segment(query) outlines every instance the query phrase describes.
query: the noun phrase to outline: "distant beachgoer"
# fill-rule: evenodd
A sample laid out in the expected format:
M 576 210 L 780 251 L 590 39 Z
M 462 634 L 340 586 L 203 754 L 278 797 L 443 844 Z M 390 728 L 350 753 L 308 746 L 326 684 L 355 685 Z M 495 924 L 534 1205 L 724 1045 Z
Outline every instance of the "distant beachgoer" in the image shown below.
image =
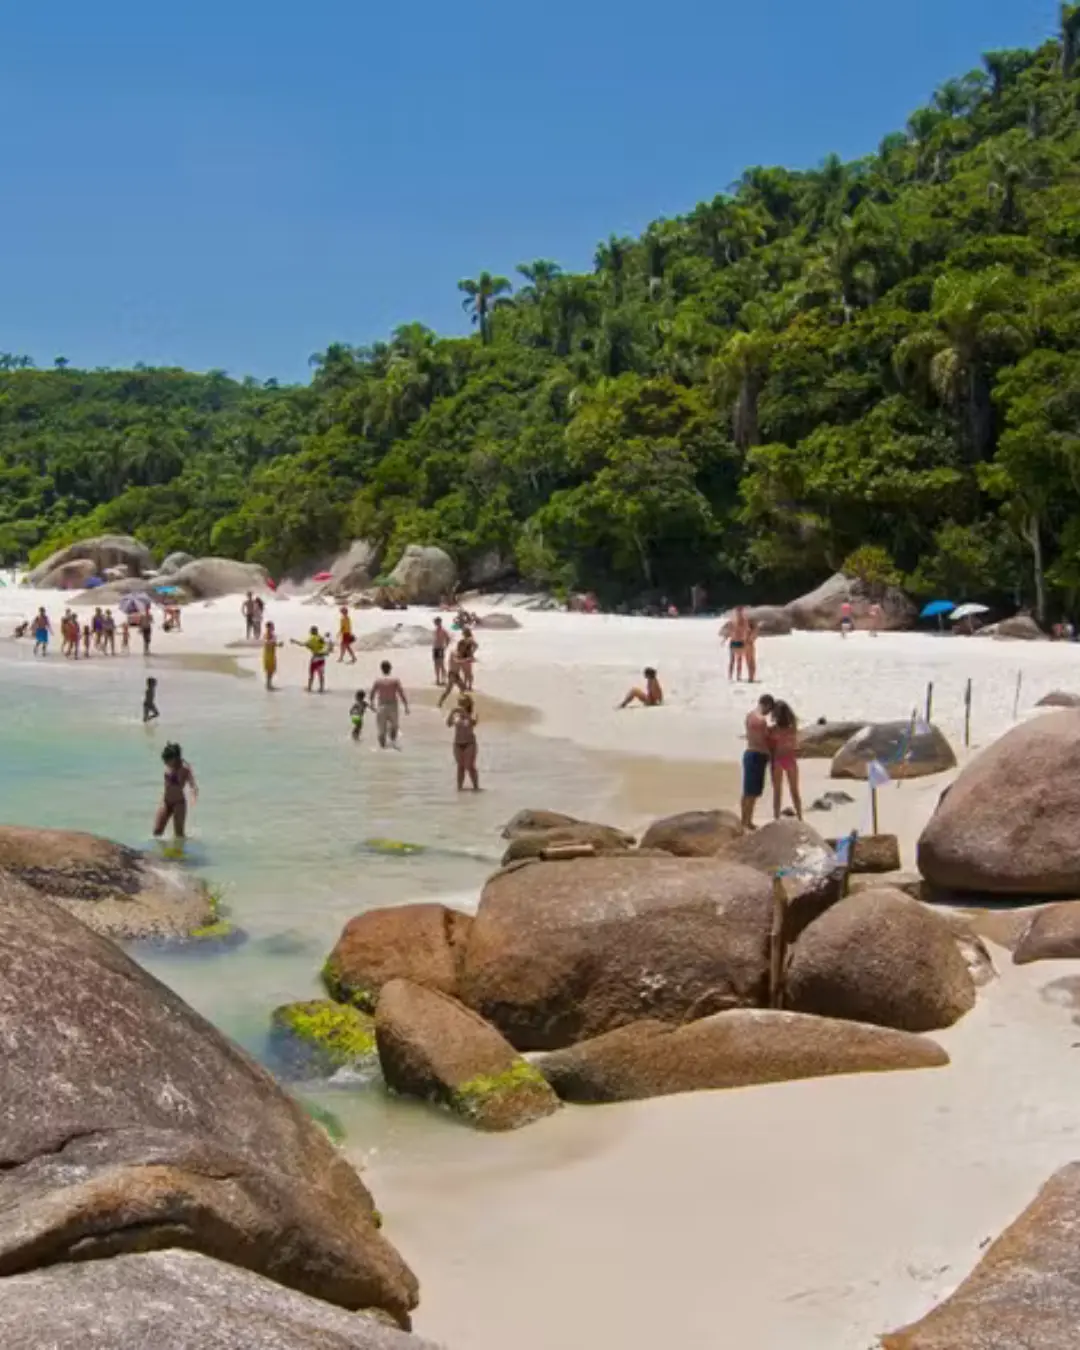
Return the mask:
M 472 692 L 474 679 L 474 667 L 478 646 L 470 627 L 465 626 L 462 630 L 457 646 L 457 657 L 462 686 L 465 692 Z
M 399 703 L 408 715 L 410 710 L 407 697 L 399 679 L 392 674 L 392 664 L 385 660 L 380 665 L 381 675 L 373 682 L 368 701 L 376 708 L 376 721 L 379 747 L 385 749 L 388 745 L 398 750 L 399 718 Z
M 254 606 L 254 637 L 256 641 L 261 640 L 264 620 L 265 608 L 265 603 L 261 597 L 255 597 L 253 604 Z
M 93 644 L 96 651 L 103 651 L 104 626 L 104 615 L 103 611 L 100 607 L 96 607 L 92 618 L 91 625 L 93 636 Z
M 143 653 L 147 658 L 151 653 L 151 644 L 154 621 L 152 612 L 148 609 L 141 613 L 140 622 L 140 627 L 143 645 Z
M 155 819 L 153 831 L 154 838 L 162 838 L 171 819 L 175 840 L 180 841 L 184 840 L 188 805 L 185 790 L 190 787 L 193 801 L 197 800 L 198 788 L 192 768 L 183 758 L 181 747 L 175 743 L 168 743 L 161 754 L 165 766 L 163 798 Z
M 21 621 L 15 625 L 12 636 L 16 639 L 24 638 L 28 634 L 29 628 L 29 621 Z
M 256 620 L 257 612 L 253 594 L 250 590 L 246 595 L 241 607 L 241 612 L 245 622 L 245 637 L 250 640 L 256 638 Z
M 79 654 L 80 632 L 77 618 L 70 609 L 64 612 L 61 622 L 62 654 L 69 659 L 78 659 Z
M 149 677 L 146 683 L 143 704 L 143 722 L 147 723 L 158 718 L 160 714 L 156 704 L 157 679 Z
M 447 659 L 446 674 L 443 691 L 438 702 L 438 707 L 441 708 L 455 688 L 461 692 L 465 692 L 465 686 L 463 678 L 459 653 L 459 644 L 454 644 L 450 647 Z
M 35 617 L 33 630 L 34 638 L 33 654 L 45 657 L 48 652 L 48 645 L 52 631 L 51 623 L 45 609 L 41 607 Z
M 870 607 L 868 613 L 870 636 L 875 638 L 878 636 L 883 624 L 883 611 L 881 605 L 875 602 Z
M 273 689 L 273 680 L 277 670 L 277 652 L 284 644 L 277 639 L 274 622 L 270 621 L 266 625 L 262 640 L 262 667 L 265 679 L 265 687 L 268 691 Z
M 82 630 L 83 654 L 85 659 L 89 659 L 91 652 L 91 646 L 92 634 L 90 624 L 84 624 Z
M 320 634 L 316 626 L 311 626 L 308 639 L 302 641 L 294 639 L 291 640 L 294 645 L 307 649 L 309 653 L 309 665 L 307 687 L 307 692 L 312 692 L 314 684 L 317 680 L 320 694 L 325 692 L 325 672 L 326 660 L 332 649 L 332 643 L 325 637 Z
M 634 686 L 629 690 L 622 703 L 618 705 L 619 710 L 624 709 L 633 703 L 640 703 L 647 707 L 662 706 L 664 699 L 663 691 L 655 668 L 648 667 L 643 670 L 644 682 L 644 688 Z
M 126 617 L 121 629 L 121 649 L 123 654 L 128 654 L 130 649 L 130 621 Z
M 480 791 L 477 766 L 478 744 L 475 729 L 479 719 L 475 712 L 473 700 L 469 694 L 462 694 L 457 705 L 447 718 L 447 726 L 454 730 L 453 749 L 456 766 L 457 791 L 464 790 L 466 778 L 470 781 L 473 791 Z
M 434 620 L 434 629 L 432 645 L 432 656 L 436 687 L 443 687 L 446 683 L 446 651 L 452 640 L 444 625 L 441 616 L 436 616 Z
M 362 689 L 356 692 L 354 701 L 350 709 L 350 716 L 352 728 L 351 737 L 353 741 L 360 741 L 365 716 L 368 709 L 367 695 Z
M 743 755 L 743 786 L 741 804 L 741 818 L 744 829 L 750 830 L 754 828 L 753 817 L 756 806 L 764 792 L 766 775 L 771 759 L 768 718 L 775 706 L 775 701 L 771 695 L 763 695 L 754 709 L 747 715 L 745 723 L 747 747 Z
M 757 649 L 756 645 L 759 634 L 758 626 L 753 621 L 748 619 L 744 651 L 748 683 L 755 683 L 757 679 Z
M 846 600 L 841 603 L 840 618 L 840 628 L 841 636 L 846 638 L 847 635 L 854 630 L 853 608 L 850 601 Z
M 342 605 L 340 609 L 339 632 L 339 652 L 338 663 L 342 662 L 347 655 L 351 664 L 355 664 L 357 659 L 353 648 L 355 641 L 355 636 L 353 632 L 352 623 L 347 606 Z
M 107 608 L 103 616 L 102 637 L 103 650 L 110 655 L 116 656 L 116 622 L 111 610 Z
M 793 711 L 785 701 L 779 700 L 774 703 L 771 715 L 769 733 L 769 741 L 773 795 L 774 819 L 780 819 L 783 797 L 784 783 L 786 779 L 793 806 L 798 819 L 802 821 L 802 810 L 797 753 L 798 723 Z
M 747 642 L 750 636 L 751 625 L 744 606 L 740 605 L 736 608 L 727 628 L 729 647 L 729 659 L 728 676 L 729 680 L 741 681 L 743 677 Z

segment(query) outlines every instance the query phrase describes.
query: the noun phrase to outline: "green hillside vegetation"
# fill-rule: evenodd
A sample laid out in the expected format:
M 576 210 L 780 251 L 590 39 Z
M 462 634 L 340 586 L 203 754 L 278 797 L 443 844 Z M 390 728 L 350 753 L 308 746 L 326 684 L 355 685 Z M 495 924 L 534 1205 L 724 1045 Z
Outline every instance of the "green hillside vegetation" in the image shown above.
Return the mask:
M 39 555 L 83 533 L 134 532 L 153 548 L 249 557 L 280 573 L 359 537 L 444 545 L 463 567 L 492 552 L 514 562 L 524 579 L 558 587 L 587 587 L 614 601 L 660 590 L 679 598 L 698 581 L 718 600 L 738 594 L 785 598 L 840 566 L 870 579 L 901 580 L 917 594 L 1030 602 L 1046 615 L 1073 610 L 1080 593 L 1080 5 L 1066 5 L 1060 34 L 1038 50 L 987 53 L 980 69 L 948 83 L 872 156 L 847 164 L 832 156 L 813 172 L 750 168 L 733 189 L 631 239 L 611 237 L 598 248 L 591 274 L 569 274 L 545 259 L 520 267 L 515 281 L 486 273 L 459 284 L 474 334 L 449 340 L 413 323 L 369 349 L 333 344 L 315 359 L 311 385 L 289 387 L 160 369 L 122 371 L 34 370 L 12 355 L 0 362 L 0 553 Z

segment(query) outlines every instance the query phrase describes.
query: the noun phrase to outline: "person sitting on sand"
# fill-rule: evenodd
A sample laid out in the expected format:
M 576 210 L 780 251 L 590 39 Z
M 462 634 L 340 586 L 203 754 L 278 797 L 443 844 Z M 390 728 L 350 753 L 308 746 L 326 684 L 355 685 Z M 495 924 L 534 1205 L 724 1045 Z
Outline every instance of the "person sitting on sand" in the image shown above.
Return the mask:
M 368 701 L 376 707 L 378 745 L 384 750 L 389 743 L 391 748 L 398 749 L 399 719 L 399 702 L 408 715 L 410 711 L 407 697 L 399 679 L 393 676 L 391 663 L 385 659 L 380 665 L 381 675 L 373 682 Z
M 785 778 L 797 819 L 802 820 L 802 805 L 797 754 L 797 742 L 798 724 L 794 713 L 786 702 L 779 700 L 773 704 L 768 735 L 773 793 L 773 818 L 779 821 L 781 814 Z
M 744 606 L 740 605 L 736 607 L 732 618 L 722 631 L 727 633 L 729 646 L 729 655 L 728 676 L 729 680 L 742 681 L 747 645 L 751 626 Z
M 175 840 L 179 842 L 185 838 L 186 817 L 188 808 L 186 789 L 190 786 L 193 802 L 198 796 L 198 789 L 192 767 L 183 759 L 181 747 L 175 743 L 168 743 L 161 754 L 165 766 L 163 798 L 154 822 L 153 834 L 156 839 L 162 838 L 168 824 L 172 821 Z
M 619 710 L 624 709 L 633 703 L 640 703 L 644 706 L 651 707 L 661 706 L 665 700 L 655 667 L 646 667 L 643 672 L 645 682 L 644 688 L 634 687 L 629 690 L 622 703 L 618 705 Z
M 754 829 L 753 816 L 758 801 L 764 793 L 766 772 L 771 762 L 772 752 L 770 743 L 768 718 L 775 706 L 775 701 L 771 695 L 763 695 L 754 709 L 747 715 L 745 723 L 747 747 L 743 755 L 743 786 L 741 804 L 741 821 L 745 830 Z
M 478 722 L 472 697 L 464 693 L 460 698 L 457 706 L 447 718 L 447 726 L 453 729 L 453 751 L 456 764 L 456 785 L 459 792 L 464 790 L 467 776 L 474 792 L 480 790 L 477 767 L 478 745 L 475 728 Z
M 302 641 L 293 639 L 291 644 L 307 649 L 309 653 L 309 669 L 306 689 L 310 694 L 317 680 L 320 693 L 325 693 L 325 672 L 326 660 L 332 649 L 332 644 L 319 633 L 317 626 L 311 626 L 308 638 Z

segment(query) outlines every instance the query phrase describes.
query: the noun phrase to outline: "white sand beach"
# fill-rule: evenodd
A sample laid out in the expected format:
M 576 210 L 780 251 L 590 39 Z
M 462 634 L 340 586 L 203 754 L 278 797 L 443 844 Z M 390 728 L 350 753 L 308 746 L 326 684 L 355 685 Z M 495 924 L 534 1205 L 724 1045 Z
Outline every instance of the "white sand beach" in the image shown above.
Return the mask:
M 1080 1037 L 1066 988 L 1053 986 L 1073 969 L 1063 961 L 1013 968 L 1007 951 L 992 949 L 999 977 L 982 991 L 975 1011 L 939 1037 L 953 1061 L 939 1070 L 811 1081 L 564 1111 L 514 1136 L 480 1137 L 450 1123 L 412 1159 L 359 1151 L 390 1232 L 421 1278 L 417 1330 L 455 1350 L 578 1350 L 737 1346 L 742 1350 L 867 1350 L 881 1333 L 920 1315 L 968 1274 L 984 1244 L 1015 1216 L 1057 1166 L 1080 1156 L 1080 1128 L 1071 1087 Z M 760 689 L 787 698 L 802 719 L 909 717 L 934 683 L 934 720 L 961 749 L 965 683 L 973 680 L 973 752 L 1012 725 L 1019 675 L 1021 718 L 1051 689 L 1080 689 L 1080 646 L 920 635 L 800 634 L 760 642 L 760 687 L 729 687 L 716 620 L 646 620 L 518 611 L 520 631 L 480 632 L 479 690 L 536 713 L 519 735 L 546 737 L 555 760 L 562 742 L 635 758 L 627 827 L 663 808 L 732 806 L 743 718 Z M 233 655 L 253 666 L 258 653 L 233 646 L 242 636 L 239 597 L 185 609 L 183 634 L 156 634 L 154 651 L 165 656 Z M 882 791 L 880 828 L 900 834 L 906 862 L 946 780 L 939 777 Z M 267 612 L 285 639 L 336 627 L 335 610 L 294 599 L 270 600 Z M 56 618 L 70 596 L 0 589 L 0 639 L 41 603 Z M 663 709 L 613 710 L 645 664 L 657 665 L 668 699 Z M 364 652 L 356 669 L 329 666 L 330 697 L 343 698 L 372 678 L 380 654 Z M 388 653 L 407 688 L 430 685 L 429 653 L 420 647 Z M 360 635 L 400 623 L 430 625 L 430 611 L 354 612 Z M 864 822 L 867 790 L 849 783 L 855 805 L 811 820 L 824 834 Z M 285 648 L 279 681 L 291 699 L 302 684 L 303 653 Z M 805 765 L 807 801 L 824 779 L 828 762 Z M 542 799 L 519 806 L 560 807 Z M 267 697 L 252 679 L 251 698 Z

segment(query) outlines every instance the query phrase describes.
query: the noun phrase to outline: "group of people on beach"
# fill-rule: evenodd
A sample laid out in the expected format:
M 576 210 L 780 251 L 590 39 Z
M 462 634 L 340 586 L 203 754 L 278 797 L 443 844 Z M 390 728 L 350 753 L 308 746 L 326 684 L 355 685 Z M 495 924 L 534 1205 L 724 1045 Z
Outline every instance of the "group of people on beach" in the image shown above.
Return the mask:
M 94 652 L 103 655 L 117 656 L 117 638 L 119 634 L 121 655 L 130 652 L 132 627 L 141 634 L 144 654 L 149 656 L 154 622 L 151 612 L 147 609 L 140 609 L 117 620 L 110 608 L 97 607 L 87 623 L 81 623 L 78 615 L 69 607 L 60 618 L 61 655 L 69 659 L 89 659 Z M 33 620 L 17 624 L 13 635 L 19 639 L 32 632 L 34 656 L 46 657 L 54 634 L 53 624 L 46 609 L 41 606 Z

